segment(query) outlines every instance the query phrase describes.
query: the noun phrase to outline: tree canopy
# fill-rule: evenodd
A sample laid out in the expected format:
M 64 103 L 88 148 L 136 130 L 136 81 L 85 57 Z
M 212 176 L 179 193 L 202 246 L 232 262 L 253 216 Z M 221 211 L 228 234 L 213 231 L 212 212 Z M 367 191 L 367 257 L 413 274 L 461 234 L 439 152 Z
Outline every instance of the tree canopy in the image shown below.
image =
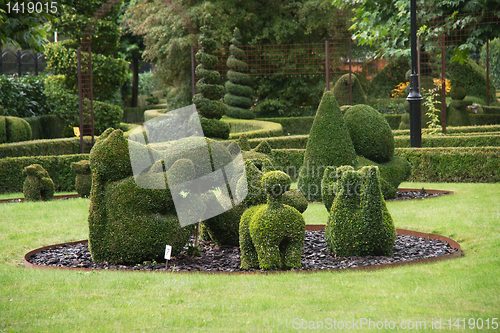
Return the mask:
M 36 8 L 31 7 L 33 2 L 25 0 L 14 1 L 0 0 L 0 46 L 10 44 L 16 45 L 24 49 L 30 49 L 37 52 L 43 50 L 43 45 L 46 41 L 46 35 L 49 27 L 47 24 L 59 10 L 58 6 L 56 2 L 48 3 L 47 7 L 43 6 L 42 11 L 37 13 Z
M 485 41 L 500 36 L 500 30 L 497 23 L 500 19 L 500 2 L 496 0 L 470 1 L 456 0 L 417 0 L 417 23 L 423 43 L 434 37 L 451 30 L 464 29 L 465 33 L 457 41 L 455 55 L 462 60 L 469 51 L 476 52 Z M 341 8 L 351 8 L 354 14 L 351 29 L 354 33 L 354 38 L 361 44 L 375 45 L 382 52 L 389 56 L 410 55 L 410 1 L 406 0 L 333 0 L 333 4 Z
M 196 32 L 207 17 L 212 16 L 215 23 L 214 37 L 218 46 L 229 46 L 235 27 L 240 28 L 242 45 L 285 44 L 322 42 L 333 34 L 332 26 L 337 23 L 334 18 L 338 11 L 328 0 L 312 0 L 300 1 L 284 0 L 280 1 L 234 0 L 224 0 L 213 2 L 205 0 L 176 0 L 176 6 L 168 5 L 162 0 L 153 0 L 145 2 L 139 1 L 130 6 L 126 14 L 126 23 L 135 34 L 143 35 L 146 47 L 144 54 L 145 59 L 155 63 L 158 74 L 166 85 L 179 87 L 180 104 L 188 102 L 191 98 L 190 47 L 196 46 L 197 36 L 190 36 L 185 22 L 189 19 Z M 178 13 L 180 7 L 183 13 Z

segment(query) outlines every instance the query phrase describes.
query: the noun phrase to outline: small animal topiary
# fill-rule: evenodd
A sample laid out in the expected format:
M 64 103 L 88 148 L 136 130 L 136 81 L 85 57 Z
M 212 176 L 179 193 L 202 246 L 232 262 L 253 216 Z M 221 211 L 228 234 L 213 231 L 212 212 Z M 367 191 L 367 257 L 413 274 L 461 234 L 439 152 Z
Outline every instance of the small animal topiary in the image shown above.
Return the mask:
M 282 196 L 288 189 L 291 182 L 290 178 L 286 173 L 279 171 L 269 171 L 262 177 L 262 185 L 267 195 L 267 204 L 251 207 L 244 212 L 241 218 L 239 231 L 240 235 L 241 267 L 245 269 L 259 267 L 264 270 L 301 268 L 301 257 L 305 235 L 305 222 L 300 212 L 294 208 L 282 203 Z
M 366 104 L 366 97 L 362 87 L 356 75 L 352 74 L 345 74 L 338 79 L 333 88 L 333 92 L 338 103 L 341 106 L 350 104 L 349 97 L 349 89 L 351 85 L 352 105 L 362 104 Z
M 26 176 L 23 187 L 23 192 L 25 200 L 30 201 L 47 201 L 53 199 L 54 191 L 54 184 L 48 173 L 41 165 L 37 164 L 32 164 L 32 165 L 25 167 L 23 171 L 23 175 Z
M 76 174 L 75 186 L 79 197 L 85 198 L 90 196 L 90 194 L 92 183 L 92 179 L 90 167 L 90 160 L 82 160 L 80 161 L 71 163 L 71 168 Z
M 340 257 L 350 256 L 379 255 L 391 255 L 396 235 L 394 224 L 381 193 L 378 168 L 374 166 L 363 167 L 358 172 L 348 165 L 337 169 L 337 181 L 332 190 L 335 194 L 335 198 L 331 207 L 329 217 L 325 229 L 325 239 L 328 249 Z

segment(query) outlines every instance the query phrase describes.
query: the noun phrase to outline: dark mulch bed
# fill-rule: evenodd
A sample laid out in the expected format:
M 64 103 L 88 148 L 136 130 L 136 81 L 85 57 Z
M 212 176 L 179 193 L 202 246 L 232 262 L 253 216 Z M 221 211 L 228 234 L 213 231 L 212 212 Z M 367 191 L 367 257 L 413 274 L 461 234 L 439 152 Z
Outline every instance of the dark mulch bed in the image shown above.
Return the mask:
M 31 264 L 64 267 L 104 269 L 129 270 L 168 271 L 187 271 L 228 272 L 260 271 L 256 269 L 244 270 L 240 269 L 240 252 L 237 246 L 217 246 L 209 242 L 201 241 L 201 256 L 195 257 L 187 256 L 185 250 L 178 257 L 172 257 L 168 264 L 147 262 L 140 265 L 131 266 L 121 265 L 112 265 L 105 263 L 93 263 L 86 243 L 80 243 L 76 245 L 59 247 L 37 253 L 28 260 Z M 305 243 L 302 258 L 302 270 L 307 271 L 312 270 L 341 269 L 410 261 L 441 256 L 455 252 L 448 244 L 438 240 L 430 240 L 406 235 L 397 237 L 394 247 L 394 254 L 390 256 L 340 257 L 331 254 L 327 248 L 324 238 L 324 230 L 320 231 L 306 231 Z

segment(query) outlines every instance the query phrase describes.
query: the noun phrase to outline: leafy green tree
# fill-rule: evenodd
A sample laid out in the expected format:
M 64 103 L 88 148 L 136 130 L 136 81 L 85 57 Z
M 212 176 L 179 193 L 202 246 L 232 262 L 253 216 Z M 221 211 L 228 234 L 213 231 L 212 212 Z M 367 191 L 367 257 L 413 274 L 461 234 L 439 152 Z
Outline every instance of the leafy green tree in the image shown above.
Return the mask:
M 417 18 L 423 45 L 430 40 L 431 36 L 439 35 L 444 31 L 457 28 L 471 24 L 463 37 L 454 51 L 455 59 L 464 62 L 469 51 L 476 52 L 483 43 L 488 39 L 500 36 L 500 30 L 496 28 L 496 24 L 488 24 L 485 19 L 494 11 L 499 18 L 500 3 L 496 0 L 473 1 L 451 0 L 417 0 Z M 370 0 L 359 0 L 353 1 L 333 0 L 333 4 L 341 8 L 349 8 L 353 10 L 354 16 L 351 28 L 357 41 L 361 44 L 375 45 L 382 52 L 391 57 L 403 55 L 410 56 L 410 0 L 384 0 L 380 1 Z M 438 26 L 432 22 L 441 22 Z
M 490 74 L 496 87 L 500 88 L 500 38 L 495 38 L 494 40 L 490 41 L 489 46 L 489 53 L 490 57 L 489 62 L 490 70 Z M 486 64 L 486 44 L 481 49 L 481 60 L 484 65 Z
M 29 49 L 38 52 L 43 50 L 43 46 L 47 41 L 46 36 L 48 29 L 48 23 L 59 10 L 57 2 L 45 2 L 48 4 L 43 6 L 43 10 L 39 13 L 35 10 L 30 9 L 33 5 L 33 1 L 22 0 L 14 1 L 0 0 L 0 46 L 10 44 L 16 45 L 24 49 Z
M 177 104 L 172 104 L 171 108 L 189 104 L 191 97 L 191 63 L 190 46 L 196 46 L 196 36 L 191 36 L 187 28 L 190 24 L 197 32 L 207 16 L 213 17 L 214 27 L 214 38 L 219 48 L 227 48 L 233 36 L 234 29 L 238 27 L 241 33 L 241 41 L 242 45 L 293 44 L 321 42 L 341 31 L 333 28 L 333 23 L 338 24 L 337 16 L 338 10 L 327 0 L 307 0 L 299 2 L 290 0 L 276 1 L 261 1 L 253 0 L 245 1 L 223 0 L 215 2 L 204 0 L 177 0 L 178 6 L 167 5 L 163 0 L 153 0 L 146 2 L 138 2 L 127 9 L 126 20 L 134 33 L 144 36 L 146 48 L 144 54 L 145 59 L 155 63 L 158 75 L 167 86 L 178 87 Z M 307 105 L 310 94 L 293 92 L 295 77 L 282 77 L 283 84 L 277 89 L 267 89 L 255 92 L 261 101 L 268 98 L 283 100 L 291 96 L 297 98 L 293 105 Z M 325 79 L 318 77 L 313 80 L 302 80 L 304 84 L 317 83 Z M 320 92 L 315 100 L 318 104 L 324 87 L 324 82 L 322 88 L 316 90 Z M 287 110 L 288 104 L 279 109 Z M 261 87 L 261 80 L 255 83 Z M 180 6 L 183 13 L 178 12 Z M 269 96 L 276 92 L 277 96 Z
M 64 0 L 60 2 L 60 12 L 52 24 L 54 30 L 68 38 L 62 42 L 48 44 L 45 49 L 49 68 L 56 74 L 65 76 L 66 87 L 76 94 L 78 88 L 77 73 L 77 48 L 81 46 L 82 38 L 86 28 L 94 14 L 106 1 L 102 0 Z M 124 59 L 115 58 L 120 46 L 119 42 L 121 29 L 117 21 L 121 6 L 116 5 L 110 9 L 104 18 L 96 21 L 94 33 L 92 37 L 93 69 L 93 78 L 94 98 L 98 100 L 111 100 L 116 99 L 118 92 L 126 80 L 128 64 Z

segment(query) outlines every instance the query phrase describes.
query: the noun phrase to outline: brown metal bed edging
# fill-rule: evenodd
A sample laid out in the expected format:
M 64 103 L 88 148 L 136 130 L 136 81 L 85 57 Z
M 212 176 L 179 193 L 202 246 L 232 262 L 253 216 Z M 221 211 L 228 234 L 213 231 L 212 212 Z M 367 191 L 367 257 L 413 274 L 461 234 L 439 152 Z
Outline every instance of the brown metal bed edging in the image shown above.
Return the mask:
M 398 235 L 406 235 L 425 238 L 431 240 L 439 240 L 443 242 L 447 242 L 456 251 L 446 255 L 403 262 L 390 263 L 378 265 L 363 266 L 338 269 L 312 270 L 294 270 L 284 271 L 280 270 L 272 271 L 239 271 L 235 272 L 217 271 L 175 271 L 131 270 L 112 270 L 112 271 L 125 272 L 157 272 L 179 274 L 223 274 L 227 275 L 252 274 L 273 274 L 296 273 L 340 272 L 344 271 L 361 270 L 375 270 L 398 267 L 408 265 L 424 264 L 457 258 L 461 257 L 462 253 L 460 244 L 452 239 L 441 235 L 426 233 L 402 229 L 396 229 Z M 47 246 L 30 251 L 24 257 L 24 267 L 31 269 L 49 269 L 85 271 L 103 271 L 111 269 L 81 268 L 41 265 L 36 265 L 29 262 L 28 259 L 37 253 L 57 247 L 61 247 L 65 245 L 75 245 L 81 243 L 88 243 L 87 239 L 79 241 L 63 243 Z M 306 225 L 306 230 L 315 231 L 323 230 L 326 225 Z

